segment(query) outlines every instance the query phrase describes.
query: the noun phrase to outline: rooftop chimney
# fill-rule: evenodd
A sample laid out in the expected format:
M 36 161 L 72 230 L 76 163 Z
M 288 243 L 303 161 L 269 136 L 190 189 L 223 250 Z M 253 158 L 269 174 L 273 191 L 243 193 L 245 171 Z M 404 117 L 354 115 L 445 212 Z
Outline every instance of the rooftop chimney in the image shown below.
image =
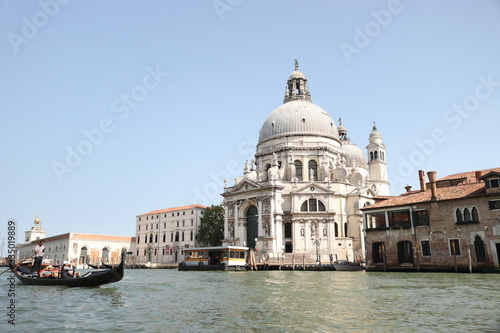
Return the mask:
M 476 170 L 475 175 L 477 182 L 481 182 L 482 181 L 481 178 L 484 174 L 484 172 L 482 171 L 477 171 Z
M 426 190 L 425 172 L 423 170 L 419 170 L 418 172 L 419 176 L 420 186 L 420 190 L 423 192 L 427 191 Z
M 436 191 L 436 186 L 437 172 L 433 171 L 431 171 L 427 173 L 429 180 L 429 181 L 431 188 L 431 201 L 435 201 L 437 200 Z
M 408 185 L 406 187 L 405 185 L 406 192 L 410 192 L 412 187 L 413 186 Z

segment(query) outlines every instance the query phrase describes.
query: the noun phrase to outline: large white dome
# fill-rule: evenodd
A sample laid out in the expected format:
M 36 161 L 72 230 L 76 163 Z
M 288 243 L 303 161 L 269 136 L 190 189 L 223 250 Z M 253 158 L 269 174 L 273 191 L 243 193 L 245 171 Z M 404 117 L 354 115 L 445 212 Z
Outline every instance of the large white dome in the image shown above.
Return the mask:
M 319 136 L 334 139 L 339 141 L 339 135 L 333 120 L 325 110 L 318 106 L 307 100 L 294 100 L 285 103 L 274 110 L 268 117 L 260 130 L 259 143 L 272 139 L 280 137 L 298 135 Z

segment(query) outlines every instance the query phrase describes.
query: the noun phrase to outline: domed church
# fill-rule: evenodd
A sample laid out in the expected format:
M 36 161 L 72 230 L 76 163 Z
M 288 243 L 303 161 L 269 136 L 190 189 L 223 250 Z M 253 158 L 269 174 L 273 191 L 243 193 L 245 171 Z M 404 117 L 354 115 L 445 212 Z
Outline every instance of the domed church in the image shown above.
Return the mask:
M 236 178 L 233 187 L 225 181 L 223 197 L 223 206 L 225 210 L 224 245 L 246 246 L 257 250 L 257 256 L 282 257 L 327 263 L 331 260 L 361 260 L 364 256 L 364 246 L 362 228 L 362 215 L 359 208 L 373 203 L 373 197 L 379 195 L 389 195 L 389 183 L 387 179 L 385 146 L 375 124 L 370 134 L 367 154 L 349 139 L 347 130 L 340 119 L 337 127 L 331 116 L 319 106 L 313 103 L 307 80 L 295 60 L 295 69 L 288 79 L 283 104 L 270 113 L 261 128 L 254 161 L 245 163 L 243 176 Z

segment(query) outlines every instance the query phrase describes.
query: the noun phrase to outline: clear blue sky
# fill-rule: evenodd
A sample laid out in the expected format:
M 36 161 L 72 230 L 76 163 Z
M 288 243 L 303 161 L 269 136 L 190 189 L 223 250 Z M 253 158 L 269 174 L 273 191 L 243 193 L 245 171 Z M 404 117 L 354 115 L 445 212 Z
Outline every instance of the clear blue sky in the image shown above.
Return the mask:
M 417 170 L 438 171 L 438 176 L 499 166 L 500 56 L 500 1 L 237 1 L 59 1 L 0 1 L 0 114 L 0 215 L 2 239 L 9 219 L 16 219 L 18 238 L 21 242 L 37 213 L 48 236 L 68 232 L 134 235 L 136 216 L 153 210 L 192 204 L 220 204 L 224 177 L 231 181 L 243 174 L 244 163 L 253 157 L 260 129 L 267 116 L 282 103 L 286 81 L 297 59 L 309 81 L 313 101 L 327 111 L 335 121 L 341 116 L 353 142 L 364 149 L 375 120 L 387 147 L 388 169 L 393 182 L 392 194 L 402 193 L 406 184 L 418 186 Z

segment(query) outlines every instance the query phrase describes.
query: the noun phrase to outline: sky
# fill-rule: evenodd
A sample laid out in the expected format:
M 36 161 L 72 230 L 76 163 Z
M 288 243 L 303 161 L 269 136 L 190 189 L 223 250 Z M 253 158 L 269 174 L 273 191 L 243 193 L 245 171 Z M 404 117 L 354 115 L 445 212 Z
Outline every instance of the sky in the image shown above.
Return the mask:
M 337 124 L 340 116 L 352 142 L 365 150 L 374 120 L 384 140 L 392 195 L 401 194 L 407 184 L 418 187 L 418 170 L 437 171 L 439 178 L 455 173 L 499 167 L 500 55 L 500 1 L 459 1 L 385 1 L 259 1 L 237 0 L 180 1 L 0 0 L 0 222 L 0 241 L 6 242 L 8 220 L 16 221 L 17 240 L 22 242 L 37 215 L 48 236 L 71 232 L 134 236 L 136 216 L 150 211 L 193 204 L 216 205 L 222 203 L 223 180 L 228 177 L 230 186 L 243 172 L 245 161 L 253 158 L 261 126 L 269 114 L 283 102 L 286 82 L 296 59 L 310 86 L 313 102 L 327 111 Z

